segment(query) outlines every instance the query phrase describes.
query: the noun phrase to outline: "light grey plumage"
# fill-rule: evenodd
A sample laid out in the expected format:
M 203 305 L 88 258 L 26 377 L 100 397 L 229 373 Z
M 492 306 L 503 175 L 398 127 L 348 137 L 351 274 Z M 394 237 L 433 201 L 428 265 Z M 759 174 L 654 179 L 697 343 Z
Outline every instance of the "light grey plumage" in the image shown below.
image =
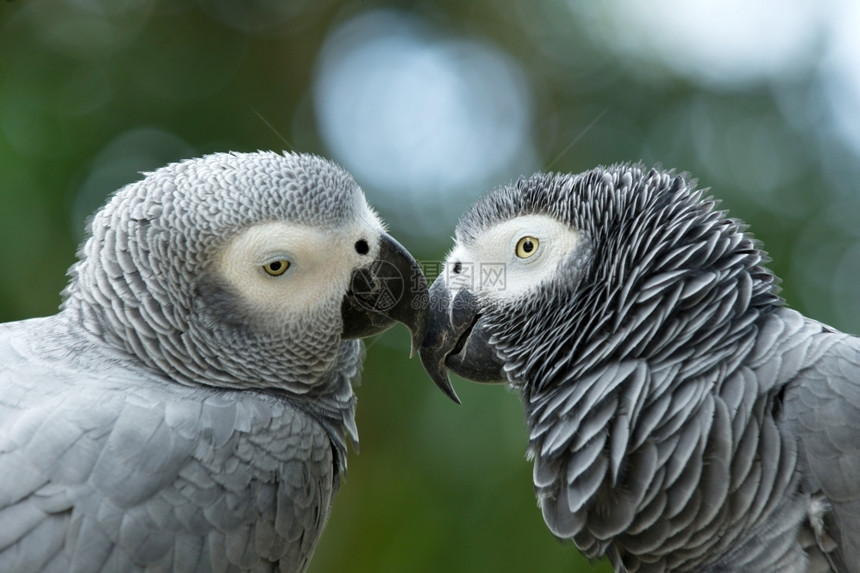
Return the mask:
M 430 330 L 420 353 L 433 379 L 447 379 L 446 367 L 468 378 L 485 381 L 506 379 L 522 393 L 529 430 L 529 455 L 534 461 L 534 485 L 547 527 L 557 536 L 572 540 L 588 558 L 607 555 L 617 571 L 792 572 L 860 572 L 860 339 L 838 332 L 781 305 L 774 276 L 763 266 L 767 257 L 738 221 L 726 217 L 683 176 L 623 164 L 575 175 L 535 175 L 487 195 L 460 220 L 447 271 L 431 288 Z M 481 283 L 480 265 L 506 264 L 507 285 Z M 475 275 L 464 278 L 466 264 Z
M 397 318 L 422 337 L 427 319 L 411 309 L 410 299 L 375 307 L 377 294 L 364 293 L 365 316 L 350 285 L 359 272 L 374 287 L 373 260 L 381 259 L 403 271 L 417 271 L 417 263 L 387 235 L 350 174 L 318 156 L 264 153 L 218 154 L 167 166 L 118 191 L 93 218 L 58 315 L 0 325 L 0 571 L 303 571 L 312 555 L 346 464 L 347 441 L 357 439 L 351 381 L 359 374 L 361 341 L 346 338 L 381 331 Z M 418 280 L 415 297 L 427 294 Z

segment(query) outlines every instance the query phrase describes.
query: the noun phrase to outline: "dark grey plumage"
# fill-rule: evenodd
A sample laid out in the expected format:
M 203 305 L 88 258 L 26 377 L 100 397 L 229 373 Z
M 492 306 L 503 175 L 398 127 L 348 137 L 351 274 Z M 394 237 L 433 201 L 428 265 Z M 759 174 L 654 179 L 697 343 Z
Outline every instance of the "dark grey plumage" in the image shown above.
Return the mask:
M 0 325 L 0 571 L 124 571 L 303 571 L 311 558 L 345 469 L 348 440 L 357 440 L 352 382 L 359 372 L 363 346 L 349 332 L 371 333 L 386 328 L 398 315 L 421 337 L 425 320 L 406 297 L 378 312 L 366 295 L 366 310 L 352 303 L 351 279 L 357 272 L 374 285 L 373 261 L 378 258 L 401 268 L 418 270 L 416 262 L 385 233 L 350 174 L 318 156 L 263 153 L 217 154 L 164 167 L 117 192 L 90 222 L 90 236 L 80 249 L 59 315 Z
M 783 307 L 774 277 L 764 266 L 766 255 L 738 221 L 728 218 L 686 178 L 669 172 L 620 165 L 575 175 L 536 175 L 497 190 L 479 201 L 460 221 L 449 269 L 480 240 L 500 224 L 531 214 L 547 215 L 578 235 L 575 248 L 562 256 L 551 277 L 514 296 L 457 287 L 455 275 L 439 277 L 430 290 L 437 304 L 421 357 L 433 377 L 443 377 L 445 365 L 471 379 L 505 378 L 522 393 L 529 430 L 529 455 L 534 461 L 534 486 L 547 525 L 556 536 L 571 540 L 590 559 L 607 555 L 617 571 L 766 571 L 771 572 L 860 571 L 860 341 Z M 473 297 L 471 318 L 466 322 L 454 307 Z

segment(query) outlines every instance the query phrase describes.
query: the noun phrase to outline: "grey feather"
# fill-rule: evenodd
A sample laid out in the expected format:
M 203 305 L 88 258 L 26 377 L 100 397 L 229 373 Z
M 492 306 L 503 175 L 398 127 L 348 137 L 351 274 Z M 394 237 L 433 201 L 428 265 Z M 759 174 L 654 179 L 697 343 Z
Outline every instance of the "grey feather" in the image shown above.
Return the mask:
M 285 221 L 336 232 L 361 217 L 365 199 L 348 173 L 316 156 L 261 154 L 218 154 L 165 167 L 116 193 L 90 222 L 90 233 L 71 272 L 60 314 L 0 326 L 0 571 L 303 571 L 310 560 L 346 466 L 347 445 L 355 435 L 353 381 L 359 371 L 362 352 L 359 340 L 342 340 L 341 302 L 346 290 L 298 321 L 262 323 L 213 277 L 213 258 L 232 236 L 257 223 Z
M 512 385 L 522 393 L 530 433 L 529 458 L 534 460 L 534 484 L 547 526 L 557 536 L 572 540 L 589 559 L 607 555 L 618 572 L 702 571 L 860 572 L 860 341 L 785 308 L 778 295 L 777 280 L 764 265 L 768 258 L 741 222 L 727 217 L 684 176 L 625 164 L 574 175 L 538 174 L 488 194 L 462 217 L 455 236 L 466 249 L 497 224 L 531 214 L 548 215 L 579 233 L 577 245 L 559 265 L 552 279 L 535 284 L 519 297 L 484 296 L 468 336 L 480 328 Z M 430 292 L 448 288 L 442 276 Z

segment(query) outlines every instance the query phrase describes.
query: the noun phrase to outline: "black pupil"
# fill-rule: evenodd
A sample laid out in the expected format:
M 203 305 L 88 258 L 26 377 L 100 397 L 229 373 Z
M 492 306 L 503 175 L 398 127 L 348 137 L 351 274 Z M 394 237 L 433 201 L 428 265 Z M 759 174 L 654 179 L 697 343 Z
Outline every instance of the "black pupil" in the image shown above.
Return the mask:
M 534 249 L 534 245 L 532 241 L 530 240 L 526 240 L 523 244 L 522 248 L 524 252 L 528 253 L 533 251 L 532 250 Z
M 462 266 L 461 262 L 456 262 L 454 265 L 453 271 L 455 274 L 459 274 L 461 271 L 462 270 Z
M 358 254 L 364 255 L 369 252 L 369 245 L 365 240 L 361 239 L 355 243 L 355 249 Z
M 271 272 L 277 272 L 281 269 L 282 265 L 282 262 L 278 261 L 276 261 L 269 264 Z

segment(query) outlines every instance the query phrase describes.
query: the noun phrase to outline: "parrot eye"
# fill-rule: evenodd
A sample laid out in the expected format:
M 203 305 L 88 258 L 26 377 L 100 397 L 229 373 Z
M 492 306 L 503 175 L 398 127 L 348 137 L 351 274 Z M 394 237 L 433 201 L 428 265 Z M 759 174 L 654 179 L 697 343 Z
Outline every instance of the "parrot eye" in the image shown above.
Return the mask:
M 528 258 L 534 255 L 538 248 L 539 244 L 539 239 L 531 236 L 524 236 L 517 243 L 515 251 L 517 257 L 524 259 Z
M 278 259 L 263 265 L 263 270 L 269 275 L 275 277 L 283 275 L 290 266 L 290 261 L 283 259 Z
M 354 247 L 357 253 L 361 255 L 366 255 L 369 251 L 369 246 L 366 240 L 360 239 L 355 243 Z

